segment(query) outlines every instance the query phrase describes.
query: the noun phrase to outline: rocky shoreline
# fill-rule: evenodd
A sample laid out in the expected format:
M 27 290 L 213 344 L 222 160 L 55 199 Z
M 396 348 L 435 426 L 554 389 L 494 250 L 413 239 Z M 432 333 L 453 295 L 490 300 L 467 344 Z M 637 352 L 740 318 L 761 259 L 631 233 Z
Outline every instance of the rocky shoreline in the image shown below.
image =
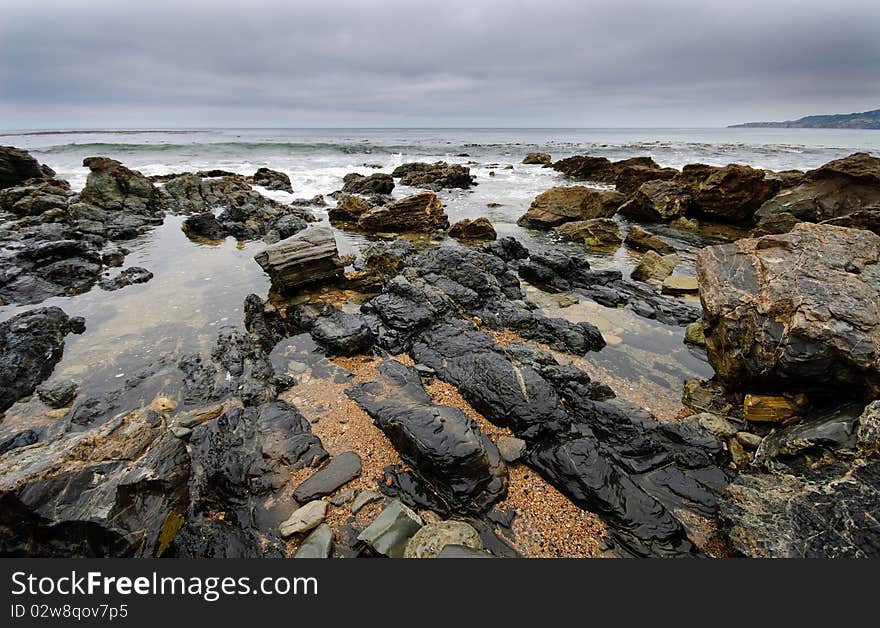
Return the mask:
M 876 556 L 880 547 L 880 412 L 875 401 L 880 381 L 880 159 L 860 152 L 808 172 L 772 172 L 740 165 L 663 168 L 646 156 L 614 162 L 598 157 L 527 154 L 525 166 L 553 168 L 573 181 L 538 195 L 518 223 L 600 251 L 624 247 L 639 257 L 630 277 L 560 250 L 531 250 L 512 237 L 500 236 L 486 217 L 451 224 L 438 192 L 477 185 L 466 165 L 407 163 L 390 173 L 347 174 L 341 190 L 327 193 L 331 226 L 373 239 L 355 256 L 340 255 L 333 230 L 316 219 L 312 209 L 328 205 L 323 197 L 280 203 L 252 187 L 293 192 L 288 175 L 262 167 L 250 178 L 218 170 L 148 177 L 106 157 L 87 158 L 88 180 L 79 194 L 21 149 L 0 148 L 0 302 L 35 307 L 0 323 L 0 413 L 38 395 L 46 417 L 0 438 L 0 554 L 15 556 L 333 557 L 684 556 Z M 189 353 L 157 359 L 113 390 L 93 392 L 51 375 L 69 333 L 81 333 L 90 323 L 41 304 L 45 299 L 152 281 L 150 268 L 125 267 L 126 243 L 160 225 L 168 214 L 184 216 L 182 231 L 196 243 L 232 237 L 266 243 L 254 259 L 273 282 L 270 293 L 246 297 L 243 326 L 219 329 L 211 354 Z M 610 341 L 596 324 L 547 314 L 528 296 L 531 289 L 615 308 L 680 329 L 683 342 L 705 353 L 716 377 L 685 382 L 679 420 L 661 420 L 580 369 Z M 691 274 L 666 230 L 687 234 L 704 230 L 734 234 L 699 251 Z M 402 199 L 390 196 L 396 185 L 423 189 Z M 617 215 L 634 223 L 623 234 Z

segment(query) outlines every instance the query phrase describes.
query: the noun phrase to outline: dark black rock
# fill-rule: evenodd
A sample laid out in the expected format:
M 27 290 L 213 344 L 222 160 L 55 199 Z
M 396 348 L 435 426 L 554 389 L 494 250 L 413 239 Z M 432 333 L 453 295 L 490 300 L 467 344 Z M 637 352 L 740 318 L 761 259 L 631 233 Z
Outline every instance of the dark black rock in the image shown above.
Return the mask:
M 360 475 L 361 471 L 361 459 L 355 452 L 349 451 L 336 456 L 326 465 L 296 487 L 294 497 L 298 502 L 303 504 L 317 498 L 328 495 Z
M 349 396 L 371 416 L 393 444 L 403 459 L 420 477 L 425 488 L 431 491 L 443 505 L 443 511 L 463 514 L 483 512 L 507 494 L 507 472 L 496 447 L 481 431 L 473 420 L 457 408 L 434 404 L 422 385 L 417 371 L 391 359 L 385 359 L 379 367 L 380 378 L 374 382 L 359 385 L 350 390 Z
M 271 190 L 276 190 L 285 191 L 289 193 L 293 192 L 290 179 L 287 174 L 267 168 L 263 167 L 258 169 L 253 176 L 254 184 L 264 187 Z
M 29 311 L 18 315 L 0 324 L 0 412 L 5 411 L 21 398 L 31 395 L 39 384 L 48 377 L 62 356 L 65 336 L 69 333 L 82 333 L 82 320 L 71 319 L 58 307 L 49 307 Z
M 42 166 L 25 150 L 9 146 L 0 146 L 0 189 L 9 188 L 30 179 L 52 177 L 55 173 L 46 166 Z
M 190 484 L 190 504 L 186 525 L 175 541 L 173 554 L 182 557 L 262 557 L 283 555 L 278 526 L 297 508 L 289 499 L 282 498 L 291 473 L 306 466 L 319 464 L 328 457 L 318 438 L 312 434 L 307 420 L 290 404 L 277 400 L 252 408 L 233 408 L 218 418 L 196 427 L 189 439 L 192 461 L 192 478 Z M 225 513 L 221 521 L 213 516 L 217 512 Z
M 184 220 L 181 228 L 188 237 L 193 238 L 202 238 L 210 240 L 224 240 L 228 234 L 228 230 L 215 216 L 211 211 L 190 216 Z
M 361 316 L 345 313 L 326 302 L 320 302 L 291 307 L 287 311 L 287 323 L 294 333 L 308 332 L 317 343 L 326 349 L 328 355 L 354 355 L 368 353 L 373 343 L 373 335 Z
M 26 429 L 0 441 L 0 456 L 14 449 L 31 445 L 38 442 L 40 436 L 38 432 L 32 429 Z
M 366 176 L 356 173 L 351 173 L 344 176 L 342 192 L 352 194 L 379 194 L 383 195 L 390 194 L 394 188 L 394 181 L 391 175 L 383 173 L 376 173 Z

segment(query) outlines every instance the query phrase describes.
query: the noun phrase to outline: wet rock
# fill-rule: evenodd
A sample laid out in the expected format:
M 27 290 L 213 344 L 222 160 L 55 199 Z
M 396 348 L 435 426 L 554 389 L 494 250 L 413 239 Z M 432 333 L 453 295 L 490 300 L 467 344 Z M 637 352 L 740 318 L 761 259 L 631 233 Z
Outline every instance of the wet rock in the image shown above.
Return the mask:
M 260 557 L 281 556 L 283 552 L 279 530 L 281 522 L 287 519 L 296 507 L 289 499 L 291 474 L 305 466 L 317 464 L 328 457 L 318 438 L 311 433 L 309 423 L 291 404 L 275 399 L 257 407 L 231 408 L 218 417 L 195 427 L 190 437 L 191 462 L 190 500 L 186 523 L 174 543 L 173 554 L 178 557 Z
M 313 529 L 323 522 L 326 515 L 328 504 L 326 501 L 318 499 L 307 503 L 299 508 L 286 520 L 281 523 L 280 528 L 280 532 L 282 537 L 286 538 L 295 534 L 309 531 Z
M 779 233 L 790 230 L 784 227 L 796 221 L 819 222 L 844 218 L 866 208 L 880 205 L 880 158 L 864 153 L 856 153 L 847 157 L 833 161 L 806 173 L 799 185 L 783 190 L 763 204 L 755 215 L 758 231 L 762 233 Z
M 370 209 L 359 216 L 358 226 L 365 231 L 387 233 L 414 232 L 427 233 L 446 228 L 448 224 L 448 218 L 444 211 L 440 200 L 435 193 L 425 191 Z
M 32 429 L 26 429 L 12 435 L 0 441 L 0 456 L 15 449 L 32 445 L 38 442 L 40 437 L 39 433 Z
M 376 173 L 366 176 L 356 173 L 349 173 L 343 178 L 344 184 L 341 192 L 352 194 L 380 194 L 385 195 L 391 193 L 394 187 L 394 181 L 391 175 L 383 173 Z
M 705 348 L 706 342 L 702 321 L 696 321 L 686 326 L 684 341 L 686 344 L 701 348 Z
M 733 244 L 705 248 L 696 256 L 708 357 L 720 380 L 732 388 L 795 391 L 833 387 L 879 389 L 878 335 L 880 328 L 877 311 L 880 237 L 867 231 L 803 223 L 788 234 L 741 240 Z
M 0 190 L 12 187 L 30 179 L 51 178 L 55 173 L 46 166 L 41 166 L 38 161 L 25 150 L 9 146 L 0 146 Z
M 209 240 L 222 240 L 226 238 L 229 233 L 227 229 L 215 216 L 212 212 L 205 212 L 187 217 L 180 227 L 189 238 L 203 238 Z
M 661 293 L 675 296 L 692 295 L 696 295 L 700 289 L 696 278 L 687 276 L 676 275 L 672 275 L 663 280 L 661 288 Z
M 165 209 L 162 195 L 149 179 L 137 171 L 131 170 L 115 160 L 104 157 L 90 157 L 83 160 L 83 165 L 91 169 L 85 185 L 79 194 L 71 200 L 68 210 L 71 217 L 82 231 L 104 235 L 111 239 L 121 239 L 133 237 L 163 222 Z
M 461 240 L 469 241 L 482 240 L 495 240 L 497 237 L 497 233 L 489 220 L 483 216 L 474 220 L 464 219 L 452 225 L 448 232 L 448 236 Z
M 778 466 L 776 462 L 784 462 L 794 466 L 800 466 L 792 457 L 809 455 L 818 458 L 825 452 L 844 452 L 849 456 L 858 443 L 857 430 L 862 416 L 870 413 L 869 409 L 862 413 L 861 405 L 855 404 L 812 417 L 799 424 L 778 428 L 762 439 L 755 455 L 755 465 L 772 471 Z
M 287 174 L 267 168 L 262 167 L 257 170 L 253 176 L 254 184 L 264 187 L 271 190 L 275 190 L 284 191 L 289 193 L 293 192 L 290 179 Z
M 396 168 L 392 173 L 393 178 L 400 178 L 400 184 L 428 189 L 435 191 L 443 189 L 461 188 L 466 189 L 475 184 L 469 168 L 456 164 L 448 164 L 442 161 L 431 164 L 418 162 L 404 164 Z
M 408 541 L 403 556 L 405 558 L 437 558 L 444 548 L 449 545 L 463 546 L 476 550 L 482 550 L 483 546 L 478 532 L 471 526 L 464 522 L 451 520 L 431 523 L 419 529 Z
M 687 418 L 687 423 L 693 423 L 713 434 L 720 439 L 728 439 L 736 435 L 742 427 L 742 423 L 736 423 L 728 418 L 720 415 L 709 413 L 701 413 Z
M 520 226 L 538 229 L 549 229 L 571 221 L 579 221 L 597 218 L 607 218 L 614 215 L 624 198 L 622 194 L 607 190 L 597 190 L 581 186 L 557 187 L 551 188 L 536 197 L 527 211 L 517 222 Z
M 146 269 L 139 267 L 131 267 L 124 270 L 112 277 L 103 277 L 98 281 L 98 285 L 104 290 L 109 291 L 114 291 L 133 284 L 145 283 L 153 278 L 153 273 Z
M 345 195 L 337 200 L 337 205 L 329 211 L 328 217 L 332 225 L 345 225 L 349 224 L 356 225 L 361 216 L 373 207 L 370 203 L 361 196 L 353 195 Z
M 615 188 L 620 192 L 627 195 L 634 194 L 644 183 L 656 181 L 667 181 L 674 178 L 679 174 L 677 170 L 673 168 L 660 168 L 642 165 L 632 165 L 617 167 L 617 173 L 614 179 Z
M 603 157 L 581 156 L 573 156 L 553 163 L 552 168 L 572 178 L 597 182 L 614 184 L 619 173 L 633 167 L 642 167 L 654 169 L 659 169 L 658 164 L 648 157 L 636 157 L 614 162 Z
M 867 405 L 860 417 L 859 416 L 856 432 L 859 452 L 863 455 L 873 454 L 880 452 L 880 401 L 874 401 Z
M 631 219 L 658 222 L 667 222 L 685 215 L 691 208 L 693 200 L 689 190 L 676 182 L 659 180 L 647 182 L 641 185 L 637 190 L 625 203 L 620 206 L 619 213 Z
M 554 228 L 554 233 L 567 240 L 582 241 L 587 247 L 601 249 L 618 247 L 623 241 L 617 222 L 610 218 L 596 218 L 590 220 L 567 222 Z
M 651 250 L 647 250 L 644 254 L 634 269 L 631 274 L 631 278 L 638 281 L 647 281 L 663 282 L 673 271 L 680 261 L 679 257 L 675 254 L 670 254 L 662 256 Z
M 302 542 L 294 555 L 294 558 L 329 558 L 332 549 L 333 539 L 333 534 L 331 528 L 325 523 L 321 523 Z
M 339 258 L 335 238 L 328 227 L 314 226 L 270 246 L 254 256 L 255 261 L 269 274 L 275 287 L 281 292 L 289 292 L 301 286 L 338 278 L 343 274 L 344 264 Z
M 73 194 L 67 181 L 56 179 L 29 179 L 16 186 L 0 189 L 0 211 L 5 211 L 20 217 L 31 216 L 39 216 L 48 212 L 62 212 L 65 216 L 69 200 Z
M 364 542 L 377 552 L 386 556 L 398 558 L 403 556 L 408 541 L 423 525 L 422 521 L 418 515 L 398 500 L 392 500 L 372 522 L 369 526 L 358 535 L 358 540 Z
M 658 237 L 637 225 L 633 225 L 630 229 L 624 241 L 626 245 L 635 250 L 640 251 L 653 251 L 661 255 L 668 255 L 676 253 L 675 248 Z
M 551 155 L 547 153 L 537 152 L 531 152 L 524 157 L 521 163 L 528 165 L 549 165 L 552 161 Z
M 788 423 L 799 419 L 807 405 L 807 398 L 803 395 L 781 396 L 746 394 L 743 405 L 743 416 L 749 421 L 759 423 Z
M 746 450 L 739 440 L 735 438 L 728 439 L 728 449 L 731 459 L 737 470 L 741 472 L 746 470 L 752 465 L 753 454 Z
M 369 504 L 382 499 L 382 495 L 381 494 L 371 490 L 364 490 L 359 493 L 352 502 L 350 509 L 352 514 L 356 514 L 363 508 Z
M 161 555 L 175 536 L 186 514 L 189 460 L 184 442 L 172 436 L 159 415 L 146 409 L 118 416 L 96 430 L 66 435 L 58 439 L 7 452 L 0 460 L 0 551 L 4 556 L 80 557 L 149 557 Z
M 293 494 L 295 499 L 301 503 L 307 502 L 332 493 L 361 474 L 361 459 L 355 452 L 349 451 L 336 456 L 327 464 L 297 486 Z
M 738 223 L 751 220 L 755 213 L 763 204 L 774 196 L 781 186 L 780 180 L 767 175 L 766 171 L 735 164 L 713 168 L 705 178 L 693 187 L 693 210 L 719 221 Z
M 683 385 L 682 404 L 698 412 L 709 412 L 722 415 L 729 415 L 741 410 L 742 405 L 740 397 L 739 409 L 728 398 L 728 394 L 720 383 L 714 380 L 698 380 L 694 379 L 685 381 Z
M 505 498 L 507 490 L 507 472 L 496 447 L 480 430 L 473 419 L 457 408 L 434 404 L 424 389 L 417 371 L 389 358 L 379 365 L 380 378 L 373 382 L 356 386 L 347 394 L 369 414 L 390 440 L 404 461 L 413 468 L 421 484 L 439 503 L 437 509 L 443 512 L 472 513 L 486 512 L 496 501 Z
M 36 392 L 41 401 L 50 408 L 62 408 L 67 406 L 73 401 L 77 394 L 78 390 L 77 384 L 69 380 L 58 380 L 53 378 L 37 387 Z
M 288 308 L 286 318 L 289 326 L 299 333 L 308 332 L 318 344 L 325 348 L 329 355 L 355 355 L 368 353 L 374 341 L 372 333 L 360 316 L 343 312 L 326 302 L 317 302 Z
M 876 557 L 880 552 L 880 525 L 871 513 L 876 511 L 876 497 L 880 484 L 880 462 L 876 459 L 860 459 L 848 464 L 838 463 L 810 471 L 803 477 L 786 474 L 742 474 L 728 487 L 719 509 L 719 520 L 731 546 L 738 552 L 751 557 L 778 558 L 813 557 L 832 558 Z
M 512 463 L 521 459 L 526 452 L 526 443 L 521 439 L 508 436 L 501 436 L 496 441 L 496 445 L 503 460 L 508 463 Z
M 58 307 L 46 307 L 25 312 L 0 323 L 0 412 L 5 411 L 17 401 L 32 394 L 38 385 L 48 377 L 63 355 L 64 339 L 68 333 L 82 333 L 85 328 L 82 318 L 70 318 Z

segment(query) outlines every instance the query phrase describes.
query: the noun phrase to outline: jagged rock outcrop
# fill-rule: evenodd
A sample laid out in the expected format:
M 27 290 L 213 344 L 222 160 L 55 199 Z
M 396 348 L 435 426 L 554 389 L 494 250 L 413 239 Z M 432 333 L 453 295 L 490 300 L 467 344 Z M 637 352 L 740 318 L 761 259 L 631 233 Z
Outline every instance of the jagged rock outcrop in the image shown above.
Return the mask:
M 620 192 L 627 195 L 634 193 L 641 185 L 650 181 L 667 181 L 676 177 L 680 172 L 673 168 L 660 168 L 648 165 L 628 165 L 626 166 L 618 167 L 616 175 L 614 179 L 615 188 Z
M 567 240 L 582 241 L 587 247 L 599 249 L 617 248 L 623 241 L 618 224 L 613 218 L 597 218 L 581 221 L 566 222 L 552 230 L 560 237 Z
M 254 184 L 273 190 L 284 191 L 289 193 L 293 193 L 291 182 L 287 174 L 264 167 L 260 167 L 253 176 Z
M 442 203 L 434 192 L 425 191 L 376 207 L 372 208 L 361 214 L 358 220 L 358 227 L 366 231 L 390 233 L 410 232 L 427 233 L 444 229 L 448 226 L 448 218 L 443 209 Z
M 71 200 L 68 211 L 78 230 L 83 232 L 101 235 L 111 239 L 123 239 L 133 237 L 163 222 L 165 208 L 162 196 L 150 180 L 139 172 L 131 170 L 115 160 L 104 157 L 90 157 L 83 160 L 83 165 L 91 169 L 85 185 L 79 194 Z
M 651 233 L 638 225 L 635 225 L 630 228 L 624 241 L 627 246 L 637 251 L 653 251 L 661 255 L 668 255 L 676 253 L 675 248 L 670 244 L 666 242 L 659 237 Z
M 649 157 L 635 157 L 615 162 L 603 157 L 581 156 L 573 156 L 553 163 L 552 168 L 568 176 L 576 179 L 613 184 L 619 174 L 633 167 L 639 167 L 660 170 L 660 166 Z
M 0 323 L 0 414 L 12 406 L 16 401 L 32 394 L 38 385 L 48 378 L 63 355 L 64 340 L 68 333 L 82 333 L 85 328 L 84 320 L 78 317 L 70 318 L 59 307 L 48 307 L 25 312 Z
M 724 222 L 739 223 L 752 220 L 755 213 L 763 204 L 774 196 L 781 186 L 779 179 L 769 175 L 766 171 L 736 164 L 731 164 L 723 167 L 707 167 L 707 177 L 692 185 L 693 209 L 696 213 Z M 685 170 L 684 179 L 690 175 Z
M 308 332 L 316 342 L 326 350 L 329 355 L 353 355 L 369 353 L 374 341 L 373 335 L 360 316 L 344 312 L 325 302 L 319 302 L 295 306 L 287 309 L 285 321 L 289 329 L 295 333 Z
M 475 184 L 474 178 L 471 174 L 468 167 L 457 164 L 450 164 L 440 161 L 432 164 L 419 162 L 409 163 L 398 166 L 392 173 L 392 177 L 400 179 L 400 184 L 432 190 L 436 192 L 443 189 L 460 188 L 466 189 Z
M 42 165 L 24 149 L 8 146 L 0 146 L 0 190 L 18 185 L 30 179 L 53 178 L 55 173 L 49 166 Z
M 163 554 L 184 521 L 187 512 L 189 461 L 185 443 L 171 434 L 163 416 L 145 408 L 118 416 L 97 429 L 68 435 L 55 440 L 13 450 L 0 457 L 0 551 L 4 556 L 81 557 L 151 557 Z
M 656 222 L 667 222 L 687 214 L 693 203 L 693 198 L 689 189 L 673 181 L 663 180 L 645 182 L 641 185 L 619 209 L 621 215 L 637 220 Z
M 524 157 L 521 163 L 527 165 L 550 165 L 552 161 L 552 158 L 550 154 L 541 152 L 531 152 Z
M 606 190 L 597 190 L 581 186 L 551 188 L 536 197 L 527 211 L 517 222 L 521 226 L 538 229 L 549 229 L 570 221 L 579 221 L 613 216 L 624 199 L 623 195 L 617 192 Z
M 423 387 L 417 370 L 387 358 L 379 365 L 379 380 L 356 386 L 347 393 L 370 415 L 396 448 L 404 462 L 413 468 L 412 482 L 423 487 L 425 498 L 437 513 L 476 514 L 487 511 L 493 504 L 507 495 L 507 472 L 496 446 L 480 430 L 473 419 L 457 408 L 435 404 Z
M 366 176 L 356 173 L 349 173 L 343 178 L 344 184 L 342 190 L 343 193 L 352 194 L 365 194 L 369 195 L 374 194 L 386 195 L 392 192 L 395 184 L 392 175 L 384 173 L 376 173 Z
M 330 209 L 328 213 L 328 217 L 331 224 L 341 226 L 357 225 L 358 221 L 362 215 L 375 206 L 361 196 L 353 195 L 344 195 L 338 199 L 335 207 Z
M 846 221 L 848 216 L 854 216 L 870 207 L 880 206 L 880 158 L 864 153 L 856 153 L 847 157 L 832 161 L 814 170 L 807 172 L 799 185 L 782 191 L 762 205 L 755 215 L 757 233 L 779 233 L 787 231 L 798 222 Z M 876 228 L 877 223 L 872 220 L 872 225 Z M 853 217 L 854 223 L 860 219 Z
M 46 179 L 29 179 L 18 185 L 0 190 L 0 211 L 5 211 L 20 217 L 29 216 L 39 216 L 47 212 L 57 212 L 61 216 L 66 215 L 69 199 L 73 194 L 67 181 L 48 178 Z
M 469 241 L 482 240 L 493 240 L 497 239 L 497 234 L 491 222 L 486 217 L 480 217 L 475 219 L 464 219 L 452 225 L 448 232 L 448 235 L 459 240 Z
M 341 277 L 344 269 L 344 263 L 339 258 L 335 238 L 329 228 L 321 226 L 313 226 L 286 239 L 271 245 L 253 257 L 269 275 L 275 287 L 281 292 L 289 292 L 301 286 L 334 279 Z
M 866 390 L 876 394 L 880 386 L 880 237 L 868 231 L 802 223 L 787 234 L 740 240 L 732 244 L 705 248 L 696 257 L 708 357 L 721 381 L 730 387 L 787 391 L 810 390 L 836 395 L 843 389 Z

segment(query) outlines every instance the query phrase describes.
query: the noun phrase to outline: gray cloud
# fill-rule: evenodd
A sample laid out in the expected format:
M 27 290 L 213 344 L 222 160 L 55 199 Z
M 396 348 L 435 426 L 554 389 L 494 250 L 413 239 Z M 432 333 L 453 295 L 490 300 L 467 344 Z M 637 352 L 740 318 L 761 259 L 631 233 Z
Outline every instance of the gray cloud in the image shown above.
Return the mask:
M 596 3 L 548 1 L 326 1 L 307 4 L 266 0 L 195 2 L 156 0 L 136 6 L 116 1 L 31 0 L 5 9 L 0 25 L 0 121 L 7 128 L 91 126 L 645 126 L 698 126 L 880 107 L 880 3 L 870 0 L 837 2 L 744 0 L 734 3 L 669 1 Z

